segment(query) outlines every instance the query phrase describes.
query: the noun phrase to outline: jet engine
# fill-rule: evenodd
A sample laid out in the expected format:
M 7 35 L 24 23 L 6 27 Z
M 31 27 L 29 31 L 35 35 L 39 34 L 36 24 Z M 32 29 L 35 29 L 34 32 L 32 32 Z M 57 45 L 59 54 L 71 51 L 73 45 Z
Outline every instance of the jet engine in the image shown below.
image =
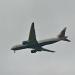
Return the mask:
M 31 53 L 36 53 L 38 51 L 34 50 L 31 50 Z
M 22 44 L 24 45 L 28 43 L 27 41 L 23 41 Z

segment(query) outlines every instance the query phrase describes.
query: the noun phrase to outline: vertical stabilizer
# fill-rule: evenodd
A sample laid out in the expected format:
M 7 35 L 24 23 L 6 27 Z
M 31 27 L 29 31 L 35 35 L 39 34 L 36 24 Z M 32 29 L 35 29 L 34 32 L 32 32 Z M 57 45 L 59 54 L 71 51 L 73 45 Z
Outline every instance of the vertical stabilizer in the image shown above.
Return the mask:
M 61 33 L 57 36 L 62 40 L 70 42 L 70 40 L 68 38 L 67 40 L 68 36 L 65 36 L 65 33 L 67 28 L 66 27 L 60 32 Z
M 59 38 L 64 37 L 65 37 L 65 33 L 67 28 L 65 27 L 60 33 L 58 36 Z

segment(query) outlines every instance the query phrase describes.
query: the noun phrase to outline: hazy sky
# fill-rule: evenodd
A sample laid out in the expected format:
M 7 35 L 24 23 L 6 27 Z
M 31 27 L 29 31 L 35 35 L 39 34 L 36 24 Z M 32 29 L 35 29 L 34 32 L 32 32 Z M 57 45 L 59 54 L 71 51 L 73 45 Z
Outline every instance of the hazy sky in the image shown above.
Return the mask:
M 75 1 L 73 0 L 0 0 L 0 75 L 75 75 L 75 38 Z M 23 40 L 27 40 L 29 35 L 29 32 L 31 24 L 34 20 L 36 32 L 37 38 L 37 40 L 41 40 L 51 38 L 57 36 L 64 27 L 67 27 L 66 35 L 68 35 L 70 40 L 73 41 L 70 43 L 62 41 L 52 45 L 45 46 L 45 48 L 56 51 L 56 53 L 40 52 L 34 53 L 36 54 L 31 54 L 30 51 L 32 49 L 27 49 L 19 51 L 17 51 L 14 55 L 13 51 L 10 50 L 13 45 L 20 44 Z

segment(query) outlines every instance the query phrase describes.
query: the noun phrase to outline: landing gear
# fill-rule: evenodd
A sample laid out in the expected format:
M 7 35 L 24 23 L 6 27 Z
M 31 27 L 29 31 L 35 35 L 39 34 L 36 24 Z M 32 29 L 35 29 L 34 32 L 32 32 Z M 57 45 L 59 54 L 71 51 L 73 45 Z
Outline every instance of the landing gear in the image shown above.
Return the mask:
M 38 51 L 34 50 L 31 50 L 31 53 L 36 53 Z
M 14 53 L 16 53 L 16 50 L 14 50 Z

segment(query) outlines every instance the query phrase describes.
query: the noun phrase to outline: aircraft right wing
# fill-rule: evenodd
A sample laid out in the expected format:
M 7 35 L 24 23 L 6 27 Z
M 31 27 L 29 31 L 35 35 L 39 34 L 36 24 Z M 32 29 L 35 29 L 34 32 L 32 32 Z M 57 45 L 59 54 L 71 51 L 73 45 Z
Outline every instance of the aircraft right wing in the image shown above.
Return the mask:
M 43 51 L 52 52 L 56 52 L 54 51 L 43 48 L 40 49 Z

